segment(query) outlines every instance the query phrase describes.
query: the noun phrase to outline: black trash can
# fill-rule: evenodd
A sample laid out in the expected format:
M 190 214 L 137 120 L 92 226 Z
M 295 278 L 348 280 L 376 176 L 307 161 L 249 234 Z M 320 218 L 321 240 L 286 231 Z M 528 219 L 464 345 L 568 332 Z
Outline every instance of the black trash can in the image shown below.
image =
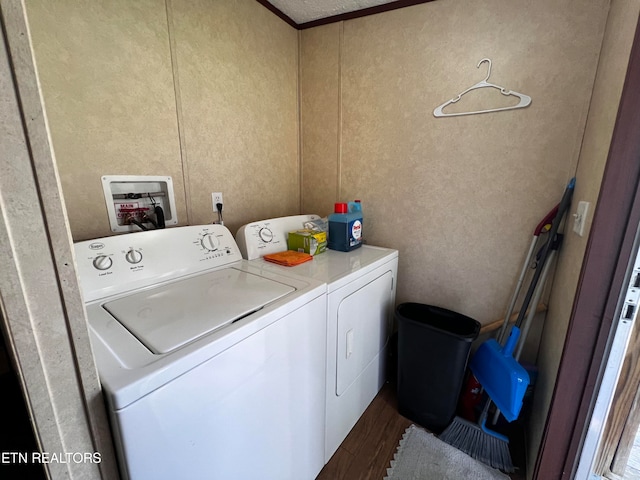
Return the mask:
M 481 327 L 480 323 L 469 317 L 443 308 L 417 303 L 402 303 L 396 309 L 396 318 L 398 322 L 398 368 L 397 385 L 398 409 L 400 414 L 435 433 L 440 433 L 454 419 L 458 398 L 460 394 L 472 342 L 478 337 Z

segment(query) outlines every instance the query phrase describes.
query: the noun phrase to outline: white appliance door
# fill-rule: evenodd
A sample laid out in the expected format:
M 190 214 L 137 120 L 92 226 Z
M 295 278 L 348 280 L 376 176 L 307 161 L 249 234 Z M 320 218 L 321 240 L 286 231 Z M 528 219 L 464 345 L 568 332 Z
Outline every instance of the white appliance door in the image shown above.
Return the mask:
M 172 283 L 152 288 L 106 303 L 103 307 L 151 351 L 157 354 L 168 353 L 181 346 L 258 310 L 267 304 L 295 291 L 293 287 L 233 268 L 226 268 Z
M 397 269 L 397 259 L 393 259 L 392 265 L 377 269 L 364 276 L 360 277 L 328 295 L 327 354 L 327 422 L 325 444 L 325 462 L 329 460 L 384 384 L 385 378 L 386 346 L 389 337 L 395 299 L 394 276 Z
M 128 478 L 134 480 L 218 479 L 225 480 L 313 480 L 324 466 L 326 301 L 323 296 L 314 300 L 125 408 L 110 414 L 122 444 L 116 445 L 123 458 Z
M 337 372 L 335 386 L 335 394 L 340 396 L 349 388 L 364 370 L 378 355 L 385 345 L 389 335 L 389 303 L 391 299 L 393 275 L 388 271 L 375 280 L 363 286 L 341 300 L 337 312 L 337 347 L 336 356 Z

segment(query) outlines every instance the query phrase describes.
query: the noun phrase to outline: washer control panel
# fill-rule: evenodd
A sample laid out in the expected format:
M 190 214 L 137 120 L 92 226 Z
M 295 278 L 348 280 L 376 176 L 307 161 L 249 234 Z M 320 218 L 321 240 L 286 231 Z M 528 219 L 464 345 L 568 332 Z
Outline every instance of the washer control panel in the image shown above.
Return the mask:
M 232 235 L 226 227 L 219 225 L 202 225 L 147 231 L 101 238 L 74 244 L 78 273 L 85 300 L 89 301 L 153 284 L 204 270 L 218 268 L 241 260 L 242 256 Z
M 276 218 L 254 222 L 240 227 L 236 235 L 237 242 L 243 257 L 248 260 L 253 260 L 268 254 L 276 253 L 284 251 L 288 249 L 287 242 L 288 232 L 304 228 L 304 224 L 309 221 L 319 219 L 319 216 L 310 214 Z

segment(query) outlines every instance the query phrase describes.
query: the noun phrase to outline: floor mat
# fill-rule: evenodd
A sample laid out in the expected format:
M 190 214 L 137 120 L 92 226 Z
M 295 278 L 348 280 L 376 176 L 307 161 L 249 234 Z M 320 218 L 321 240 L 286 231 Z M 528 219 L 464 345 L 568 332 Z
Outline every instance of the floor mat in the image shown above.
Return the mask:
M 440 440 L 432 434 L 412 424 L 404 433 L 390 466 L 387 470 L 386 480 L 509 480 L 509 476 L 478 461 Z

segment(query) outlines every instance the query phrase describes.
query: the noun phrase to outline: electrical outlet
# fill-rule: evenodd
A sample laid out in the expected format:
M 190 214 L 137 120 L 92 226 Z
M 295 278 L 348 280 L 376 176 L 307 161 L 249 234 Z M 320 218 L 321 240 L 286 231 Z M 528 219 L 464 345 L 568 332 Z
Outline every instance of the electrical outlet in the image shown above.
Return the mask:
M 215 206 L 219 203 L 224 205 L 223 200 L 223 196 L 221 192 L 216 192 L 212 193 L 212 199 L 213 211 L 217 213 L 217 206 Z

